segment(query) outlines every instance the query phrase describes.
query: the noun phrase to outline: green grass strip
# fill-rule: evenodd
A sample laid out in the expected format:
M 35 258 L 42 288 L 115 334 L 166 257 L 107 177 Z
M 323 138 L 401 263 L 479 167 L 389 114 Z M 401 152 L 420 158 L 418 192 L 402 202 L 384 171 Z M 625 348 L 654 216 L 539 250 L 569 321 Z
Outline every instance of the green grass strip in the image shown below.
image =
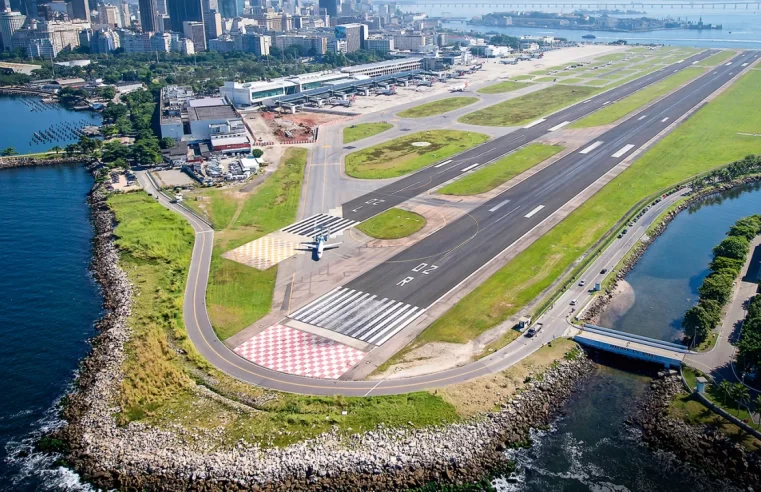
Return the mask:
M 424 217 L 416 213 L 396 208 L 392 208 L 356 226 L 360 231 L 376 239 L 397 239 L 409 236 L 423 228 L 427 222 Z
M 344 128 L 343 133 L 343 142 L 346 144 L 365 138 L 370 137 L 391 129 L 394 125 L 387 123 L 361 123 Z
M 479 93 L 486 94 L 494 94 L 510 92 L 516 90 L 523 88 L 527 86 L 527 84 L 511 81 L 505 81 L 488 86 L 478 90 Z
M 463 123 L 475 125 L 490 126 L 515 126 L 527 123 L 542 116 L 587 98 L 600 90 L 596 89 L 575 86 L 555 85 L 545 89 L 497 104 L 465 115 L 457 120 Z
M 737 53 L 734 51 L 729 50 L 725 51 L 722 51 L 700 61 L 699 65 L 707 67 L 712 67 L 718 65 L 732 57 Z
M 678 72 L 662 80 L 644 88 L 623 99 L 603 108 L 572 124 L 569 128 L 585 128 L 609 124 L 614 122 L 633 111 L 676 89 L 682 85 L 704 73 L 704 69 L 691 67 Z
M 490 165 L 469 174 L 458 180 L 443 187 L 438 193 L 449 195 L 464 196 L 481 194 L 491 190 L 561 151 L 564 147 L 557 145 L 548 145 L 536 143 L 528 145 Z
M 459 302 L 418 336 L 418 342 L 439 341 L 465 343 L 512 316 L 546 289 L 640 200 L 690 177 L 751 154 L 761 153 L 761 138 L 737 134 L 748 129 L 761 127 L 761 111 L 747 111 L 761 100 L 761 72 L 750 72 L 653 147 L 620 175 Z
M 405 175 L 489 140 L 489 136 L 479 133 L 451 130 L 431 130 L 403 136 L 347 155 L 345 159 L 346 173 L 354 178 L 373 179 L 391 178 Z M 426 146 L 416 146 L 412 144 L 421 142 L 430 144 Z
M 449 97 L 414 107 L 403 111 L 396 115 L 403 118 L 422 118 L 440 114 L 458 109 L 474 103 L 480 100 L 476 97 Z

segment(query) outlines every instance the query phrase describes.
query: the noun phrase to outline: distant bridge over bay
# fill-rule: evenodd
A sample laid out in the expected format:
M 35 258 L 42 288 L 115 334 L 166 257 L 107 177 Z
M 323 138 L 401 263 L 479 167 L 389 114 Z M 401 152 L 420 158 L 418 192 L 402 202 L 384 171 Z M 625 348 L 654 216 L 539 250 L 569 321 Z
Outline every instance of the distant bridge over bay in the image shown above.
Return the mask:
M 561 2 L 529 3 L 517 1 L 483 0 L 468 1 L 464 0 L 431 0 L 426 2 L 409 1 L 395 2 L 399 5 L 413 5 L 419 9 L 436 8 L 463 8 L 463 7 L 505 10 L 537 10 L 551 8 L 562 9 L 611 10 L 634 10 L 643 11 L 657 9 L 687 9 L 699 11 L 707 9 L 720 10 L 761 10 L 761 0 L 751 1 L 716 1 L 694 2 L 665 2 L 629 3 L 619 2 L 599 3 L 577 2 L 572 1 L 567 3 Z

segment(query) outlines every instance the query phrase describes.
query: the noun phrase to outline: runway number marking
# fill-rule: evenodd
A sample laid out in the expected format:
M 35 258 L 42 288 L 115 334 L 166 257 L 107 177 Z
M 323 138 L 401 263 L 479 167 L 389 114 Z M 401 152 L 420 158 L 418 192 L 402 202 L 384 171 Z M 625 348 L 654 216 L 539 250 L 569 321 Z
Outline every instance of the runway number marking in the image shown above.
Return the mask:
M 422 263 L 412 269 L 411 271 L 417 273 L 421 273 L 425 275 L 428 275 L 439 267 L 435 265 L 424 263 Z M 413 281 L 416 278 L 413 276 L 409 276 L 396 283 L 396 286 L 403 286 Z
M 381 199 L 374 198 L 365 202 L 366 204 L 374 206 L 377 205 L 379 205 L 385 202 L 385 200 Z

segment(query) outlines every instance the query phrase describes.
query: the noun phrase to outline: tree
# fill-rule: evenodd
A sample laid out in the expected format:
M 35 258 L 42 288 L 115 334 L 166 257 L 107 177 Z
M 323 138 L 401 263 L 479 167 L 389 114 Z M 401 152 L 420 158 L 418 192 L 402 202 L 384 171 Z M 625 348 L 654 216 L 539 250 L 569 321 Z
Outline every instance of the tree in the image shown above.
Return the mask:
M 726 399 L 731 396 L 732 392 L 732 383 L 724 379 L 719 385 L 719 389 L 722 395 L 723 406 L 726 406 Z
M 160 148 L 163 149 L 168 149 L 173 147 L 177 144 L 176 143 L 174 139 L 170 137 L 162 137 L 160 141 Z
M 732 385 L 731 394 L 737 405 L 738 415 L 739 417 L 740 407 L 750 401 L 750 394 L 748 389 L 743 383 L 739 382 Z
M 111 100 L 116 96 L 116 90 L 114 87 L 108 86 L 104 86 L 106 87 L 101 87 L 98 92 L 99 92 L 100 97 L 104 99 Z
M 257 158 L 257 159 L 263 156 L 264 152 L 260 149 L 256 148 L 251 151 L 251 155 L 255 158 Z
M 690 339 L 691 343 L 698 343 L 706 338 L 711 329 L 715 327 L 717 322 L 716 317 L 709 312 L 700 303 L 691 308 L 686 312 L 681 324 L 685 332 L 686 336 Z
M 2 156 L 10 156 L 17 155 L 17 152 L 13 146 L 6 148 L 2 151 Z
M 60 146 L 56 145 L 51 150 L 57 155 L 63 150 Z
M 733 285 L 735 277 L 728 274 L 718 274 L 714 273 L 705 278 L 702 285 L 698 290 L 702 299 L 708 299 L 717 301 L 722 306 L 726 305 L 731 295 Z
M 740 272 L 744 264 L 744 261 L 736 259 L 724 257 L 725 256 L 718 256 L 710 263 L 709 268 L 715 272 L 724 270 L 728 270 L 733 272 L 736 277 Z
M 747 238 L 740 236 L 731 236 L 726 238 L 718 245 L 714 248 L 713 252 L 715 256 L 722 256 L 742 260 L 744 261 L 747 255 L 749 248 L 749 241 Z

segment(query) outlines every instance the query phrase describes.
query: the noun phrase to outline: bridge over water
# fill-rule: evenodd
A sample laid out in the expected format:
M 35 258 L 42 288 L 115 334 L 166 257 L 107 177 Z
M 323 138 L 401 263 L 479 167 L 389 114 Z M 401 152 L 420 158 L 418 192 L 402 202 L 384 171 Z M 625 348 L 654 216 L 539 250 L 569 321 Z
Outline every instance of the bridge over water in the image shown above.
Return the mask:
M 582 345 L 613 353 L 670 367 L 680 367 L 685 357 L 690 351 L 683 345 L 672 343 L 589 324 L 585 324 L 573 338 Z

